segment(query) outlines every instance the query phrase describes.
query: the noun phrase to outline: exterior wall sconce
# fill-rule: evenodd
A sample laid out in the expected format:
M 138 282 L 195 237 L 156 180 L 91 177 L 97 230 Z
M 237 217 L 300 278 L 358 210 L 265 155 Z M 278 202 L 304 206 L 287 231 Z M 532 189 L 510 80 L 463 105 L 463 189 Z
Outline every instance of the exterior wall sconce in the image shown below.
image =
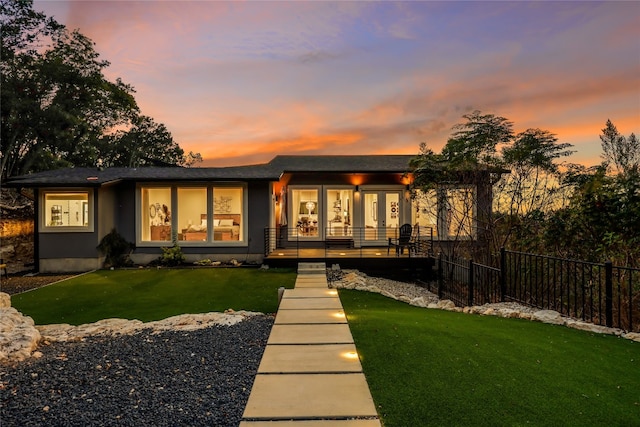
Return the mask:
M 358 193 L 359 193 L 360 189 L 359 190 L 359 185 L 356 185 L 355 188 L 355 192 Z

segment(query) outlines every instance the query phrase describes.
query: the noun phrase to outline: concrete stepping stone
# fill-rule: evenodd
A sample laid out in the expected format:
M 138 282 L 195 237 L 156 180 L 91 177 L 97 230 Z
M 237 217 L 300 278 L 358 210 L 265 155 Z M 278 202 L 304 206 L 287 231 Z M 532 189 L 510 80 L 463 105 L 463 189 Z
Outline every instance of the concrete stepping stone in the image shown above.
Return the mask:
M 294 420 L 272 421 L 242 421 L 239 425 L 239 427 L 381 427 L 380 421 L 376 419 L 350 419 L 348 420 Z
M 305 281 L 303 282 L 297 282 L 295 283 L 295 287 L 296 289 L 303 288 L 324 288 L 324 289 L 328 288 L 328 284 L 325 282 L 321 283 L 316 281 Z
M 346 315 L 342 309 L 333 309 L 327 310 L 318 309 L 314 310 L 279 310 L 276 316 L 275 324 L 328 324 L 347 323 Z
M 263 355 L 258 371 L 259 374 L 272 373 L 351 373 L 362 372 L 362 367 L 354 344 L 331 344 L 329 345 L 268 345 Z
M 371 397 L 365 377 L 360 373 L 352 374 L 315 374 L 257 375 L 243 415 L 244 420 L 273 420 L 327 418 L 377 417 L 375 406 Z
M 337 290 L 333 289 L 323 288 L 317 288 L 305 288 L 287 289 L 285 290 L 283 298 L 338 298 L 338 294 Z
M 341 301 L 337 298 L 283 298 L 280 303 L 279 310 L 301 310 L 324 309 L 342 309 Z
M 299 275 L 303 275 L 314 274 L 326 276 L 326 263 L 299 263 L 298 266 L 298 271 L 297 271 Z
M 347 324 L 328 324 L 296 325 L 281 324 L 275 325 L 274 323 L 266 345 L 283 344 L 353 344 L 353 338 Z

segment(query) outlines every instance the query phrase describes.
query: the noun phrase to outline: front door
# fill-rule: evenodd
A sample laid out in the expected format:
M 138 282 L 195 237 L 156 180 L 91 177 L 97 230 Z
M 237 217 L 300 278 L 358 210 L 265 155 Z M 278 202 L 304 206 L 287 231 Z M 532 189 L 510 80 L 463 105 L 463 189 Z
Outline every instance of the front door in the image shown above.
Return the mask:
M 400 202 L 401 192 L 397 191 L 363 191 L 364 198 L 362 223 L 364 224 L 363 245 L 374 246 L 387 244 L 389 237 L 396 237 L 400 223 Z

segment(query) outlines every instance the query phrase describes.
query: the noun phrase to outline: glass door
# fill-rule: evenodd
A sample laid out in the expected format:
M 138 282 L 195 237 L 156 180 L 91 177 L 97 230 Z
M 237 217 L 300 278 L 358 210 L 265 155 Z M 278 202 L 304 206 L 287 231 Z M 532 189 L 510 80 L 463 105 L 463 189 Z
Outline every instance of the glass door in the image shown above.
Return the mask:
M 364 200 L 363 209 L 363 224 L 364 228 L 362 241 L 366 245 L 383 245 L 388 243 L 388 238 L 392 237 L 396 237 L 400 224 L 400 200 L 401 195 L 399 191 L 363 191 Z

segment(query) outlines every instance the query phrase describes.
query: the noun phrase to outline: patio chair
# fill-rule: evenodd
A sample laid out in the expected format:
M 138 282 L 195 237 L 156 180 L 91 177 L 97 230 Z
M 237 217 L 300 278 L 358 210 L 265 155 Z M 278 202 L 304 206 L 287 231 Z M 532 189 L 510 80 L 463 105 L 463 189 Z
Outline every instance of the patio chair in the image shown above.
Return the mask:
M 399 234 L 397 238 L 388 238 L 388 255 L 390 252 L 391 247 L 395 247 L 396 257 L 404 253 L 404 248 L 407 248 L 409 256 L 411 255 L 411 251 L 415 249 L 415 242 L 412 238 L 412 230 L 413 228 L 411 224 L 403 224 L 399 230 Z

